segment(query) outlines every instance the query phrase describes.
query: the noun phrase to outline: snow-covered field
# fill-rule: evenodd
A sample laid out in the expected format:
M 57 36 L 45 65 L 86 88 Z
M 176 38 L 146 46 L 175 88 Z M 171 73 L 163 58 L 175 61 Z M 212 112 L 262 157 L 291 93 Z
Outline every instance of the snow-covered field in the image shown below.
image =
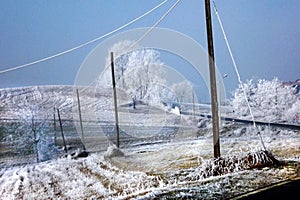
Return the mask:
M 38 163 L 30 162 L 21 165 L 13 166 L 6 162 L 6 158 L 1 153 L 0 190 L 1 199 L 138 199 L 170 199 L 178 198 L 215 199 L 230 198 L 273 183 L 300 177 L 300 131 L 285 130 L 270 127 L 258 127 L 265 147 L 268 152 L 264 151 L 262 143 L 256 129 L 251 126 L 238 124 L 224 124 L 221 130 L 220 140 L 221 148 L 221 158 L 213 160 L 213 153 L 212 130 L 207 119 L 202 119 L 206 125 L 199 129 L 197 125 L 199 119 L 195 120 L 190 116 L 181 116 L 179 129 L 170 129 L 175 131 L 175 135 L 166 139 L 156 138 L 149 140 L 142 139 L 126 145 L 120 143 L 124 156 L 112 157 L 108 156 L 111 148 L 107 151 L 91 152 L 88 157 L 81 158 L 69 155 Z M 38 110 L 53 110 L 53 105 L 61 108 L 63 116 L 70 117 L 70 113 L 72 98 L 70 88 L 66 87 L 60 92 L 62 88 L 50 90 L 41 87 L 34 89 L 21 89 L 17 92 L 1 91 L 0 98 L 3 106 L 16 105 L 15 109 L 2 109 L 2 127 L 6 122 L 4 116 L 11 119 L 25 116 L 18 111 L 29 107 L 31 101 L 42 102 Z M 163 112 L 159 114 L 155 108 L 149 113 L 153 115 L 147 121 L 157 125 L 161 119 L 160 130 L 167 125 L 171 127 L 178 123 L 177 116 Z M 137 121 L 142 117 L 144 110 L 132 112 L 124 107 L 120 110 L 127 120 L 122 121 L 129 133 L 136 127 L 129 124 L 128 115 Z M 105 111 L 105 116 L 112 113 L 104 107 L 111 97 L 109 94 L 97 98 L 102 98 L 99 104 L 94 104 L 96 111 Z M 98 144 L 92 129 L 86 139 L 94 140 L 94 144 Z M 94 97 L 86 97 L 82 107 L 90 105 Z M 34 98 L 22 96 L 25 90 L 33 94 Z M 109 144 L 108 139 L 100 138 L 101 143 Z M 1 145 L 7 144 L 8 140 L 2 138 Z M 56 98 L 49 99 L 50 94 Z M 49 116 L 54 115 L 49 111 Z M 281 164 L 275 162 L 277 159 Z M 24 155 L 23 159 L 27 159 Z
M 0 194 L 2 199 L 124 199 L 132 198 L 137 199 L 183 197 L 190 197 L 204 199 L 212 199 L 227 198 L 277 182 L 295 178 L 300 176 L 299 166 L 300 156 L 300 141 L 299 132 L 281 131 L 279 132 L 264 133 L 265 144 L 278 160 L 290 163 L 283 166 L 256 168 L 252 169 L 242 168 L 242 163 L 237 163 L 227 172 L 218 175 L 209 173 L 213 168 L 221 166 L 213 164 L 211 137 L 201 137 L 193 140 L 187 139 L 149 145 L 137 145 L 123 150 L 125 157 L 105 157 L 105 153 L 91 153 L 87 158 L 74 158 L 70 156 L 36 164 L 1 169 L 0 176 Z M 260 152 L 260 140 L 256 137 L 245 134 L 238 136 L 221 139 L 222 157 L 230 159 L 234 157 L 241 158 L 255 152 Z M 255 158 L 263 160 L 263 154 L 258 153 L 261 157 Z

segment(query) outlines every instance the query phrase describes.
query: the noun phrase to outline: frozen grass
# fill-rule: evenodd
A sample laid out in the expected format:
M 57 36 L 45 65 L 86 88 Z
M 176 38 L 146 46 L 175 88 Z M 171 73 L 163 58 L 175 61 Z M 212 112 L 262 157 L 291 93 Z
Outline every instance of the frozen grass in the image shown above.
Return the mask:
M 177 141 L 161 144 L 143 145 L 124 149 L 125 157 L 104 158 L 103 153 L 95 153 L 86 158 L 71 159 L 71 156 L 37 164 L 23 166 L 0 170 L 0 194 L 2 199 L 130 199 L 150 199 L 155 198 L 159 199 L 182 198 L 213 199 L 227 198 L 280 181 L 300 177 L 299 166 L 299 141 L 296 136 L 289 139 L 289 145 L 295 144 L 290 150 L 294 154 L 292 162 L 283 165 L 279 162 L 289 159 L 276 156 L 271 153 L 254 148 L 236 151 L 232 150 L 244 145 L 244 141 L 232 140 L 223 143 L 223 147 L 231 150 L 218 159 L 211 158 L 210 143 L 211 138 L 194 140 Z M 285 150 L 289 149 L 282 139 L 281 146 L 271 140 L 267 142 L 270 149 L 279 149 L 286 145 Z M 246 142 L 255 146 L 257 141 L 253 140 Z
M 299 132 L 286 130 L 261 128 L 261 133 L 268 152 L 262 150 L 260 141 L 256 130 L 250 126 L 231 125 L 224 127 L 221 133 L 221 158 L 213 159 L 211 127 L 206 119 L 201 126 L 198 133 L 189 131 L 177 133 L 175 137 L 167 143 L 151 143 L 151 141 L 145 141 L 148 145 L 143 144 L 132 146 L 122 150 L 126 156 L 120 157 L 104 158 L 103 153 L 95 153 L 86 158 L 71 159 L 71 156 L 40 163 L 10 168 L 1 168 L 0 173 L 0 199 L 131 199 L 163 199 L 182 198 L 215 199 L 228 198 L 235 195 L 256 189 L 269 184 L 288 179 L 292 179 L 300 176 L 299 168 L 300 154 L 300 137 Z M 67 93 L 61 94 L 52 90 L 49 95 L 55 95 L 54 102 L 63 105 L 64 113 L 70 113 L 71 107 L 70 101 L 71 97 L 71 89 Z M 110 95 L 101 96 L 102 101 L 98 104 L 94 105 L 96 110 L 108 115 L 111 111 L 107 106 Z M 16 93 L 14 98 L 7 98 L 11 93 L 1 93 L 2 98 L 16 103 L 22 109 L 24 105 L 19 97 L 28 90 L 22 89 Z M 187 116 L 180 120 L 182 126 L 194 127 L 198 120 L 191 121 Z M 42 98 L 43 104 L 48 105 L 49 109 L 53 109 L 53 102 L 48 102 L 47 98 Z M 146 119 L 144 114 L 137 113 L 133 121 Z M 171 126 L 176 120 L 170 115 L 166 123 Z M 165 118 L 158 117 L 154 112 L 152 118 L 156 123 Z M 125 119 L 132 113 L 123 107 Z M 93 98 L 88 96 L 88 101 L 85 106 L 90 106 Z M 283 161 L 288 164 L 281 165 L 276 160 Z M 140 122 L 142 127 L 146 122 Z M 44 90 L 40 86 L 39 91 Z M 95 140 L 91 136 L 90 140 Z M 34 95 L 39 97 L 38 93 Z
M 152 188 L 156 188 L 160 186 L 161 182 L 157 176 L 149 176 L 142 172 L 125 171 L 113 166 L 108 162 L 104 160 L 103 156 L 98 154 L 93 154 L 87 158 L 75 160 L 68 158 L 60 159 L 34 165 L 30 165 L 22 167 L 13 168 L 5 170 L 1 170 L 0 186 L 0 194 L 2 199 L 68 199 L 103 198 L 126 197 L 129 195 L 138 195 L 138 194 L 151 191 Z

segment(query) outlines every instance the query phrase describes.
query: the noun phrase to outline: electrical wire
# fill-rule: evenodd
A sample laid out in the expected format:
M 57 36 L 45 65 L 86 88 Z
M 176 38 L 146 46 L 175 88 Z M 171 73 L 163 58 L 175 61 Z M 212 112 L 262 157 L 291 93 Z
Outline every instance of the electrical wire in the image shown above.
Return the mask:
M 164 15 L 162 15 L 160 19 L 150 27 L 150 29 L 137 40 L 134 45 L 131 46 L 134 46 L 142 40 L 152 31 L 153 31 L 153 29 L 159 25 L 164 19 L 178 4 L 181 0 L 177 0 L 166 12 Z
M 150 32 L 154 30 L 154 28 L 158 26 L 168 15 L 179 3 L 182 0 L 177 0 L 156 22 L 137 40 L 128 48 L 131 49 L 134 47 L 147 36 Z M 88 87 L 94 84 L 95 83 L 97 84 L 98 79 L 95 80 L 89 84 L 90 85 L 86 87 Z M 110 67 L 110 63 L 107 65 L 106 66 L 104 70 L 106 70 Z M 84 88 L 83 91 L 85 90 Z
M 213 0 L 213 5 L 220 27 L 222 31 L 223 36 L 228 50 L 230 55 L 231 59 L 232 60 L 235 71 L 238 78 L 238 80 L 242 89 L 245 100 L 246 100 L 247 106 L 249 110 L 253 124 L 254 128 L 256 128 L 260 137 L 262 145 L 265 151 L 266 149 L 266 148 L 262 139 L 262 137 L 256 125 L 253 113 L 249 102 L 247 96 L 243 83 L 241 79 L 239 71 L 236 64 L 235 60 L 233 56 L 233 54 L 226 35 L 222 22 L 218 13 L 218 12 L 215 1 Z
M 3 70 L 0 71 L 0 75 L 1 74 L 17 70 L 34 65 L 51 59 L 61 56 L 74 51 L 88 45 L 104 38 L 132 24 L 159 8 L 167 2 L 169 0 L 165 0 L 150 10 L 146 12 L 138 17 L 123 25 L 115 29 L 114 30 L 103 35 L 87 42 L 79 45 L 70 49 L 64 51 L 38 60 L 25 64 L 13 67 Z

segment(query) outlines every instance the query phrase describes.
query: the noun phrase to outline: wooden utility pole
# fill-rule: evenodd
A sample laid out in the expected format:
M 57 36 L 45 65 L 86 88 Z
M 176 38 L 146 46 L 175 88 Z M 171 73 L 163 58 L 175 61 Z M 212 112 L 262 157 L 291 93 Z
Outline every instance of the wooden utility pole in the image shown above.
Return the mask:
M 219 131 L 219 120 L 218 111 L 217 90 L 216 86 L 215 67 L 214 50 L 213 43 L 212 28 L 211 15 L 210 0 L 205 0 L 205 4 L 206 22 L 207 33 L 208 51 L 209 68 L 210 72 L 210 85 L 211 101 L 212 113 L 213 133 L 214 157 L 216 158 L 220 157 L 220 152 Z
M 77 88 L 76 90 L 77 94 L 78 108 L 79 116 L 80 124 L 82 139 L 83 146 L 84 150 L 86 149 L 85 146 L 84 134 L 83 129 L 82 117 L 81 112 L 81 108 L 80 103 L 79 92 Z
M 116 135 L 116 145 L 119 149 L 119 132 L 118 117 L 117 100 L 116 85 L 115 81 L 114 66 L 114 61 L 113 52 L 111 52 L 111 68 L 112 78 L 113 92 L 114 102 L 115 118 Z

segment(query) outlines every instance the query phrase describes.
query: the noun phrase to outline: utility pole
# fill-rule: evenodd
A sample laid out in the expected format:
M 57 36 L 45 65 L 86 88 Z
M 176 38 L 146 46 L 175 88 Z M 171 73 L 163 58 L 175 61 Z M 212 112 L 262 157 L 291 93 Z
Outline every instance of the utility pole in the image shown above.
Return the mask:
M 113 91 L 114 103 L 115 115 L 115 119 L 116 135 L 116 145 L 119 149 L 119 132 L 118 117 L 117 100 L 116 85 L 115 81 L 114 66 L 114 61 L 113 52 L 111 52 L 111 67 L 112 79 Z
M 217 90 L 216 86 L 215 67 L 214 50 L 213 43 L 212 28 L 211 15 L 210 0 L 205 0 L 205 4 L 206 22 L 207 33 L 208 51 L 209 68 L 210 72 L 210 85 L 211 101 L 212 113 L 213 133 L 214 157 L 216 158 L 220 157 L 220 152 L 219 131 L 219 120 L 218 111 Z

